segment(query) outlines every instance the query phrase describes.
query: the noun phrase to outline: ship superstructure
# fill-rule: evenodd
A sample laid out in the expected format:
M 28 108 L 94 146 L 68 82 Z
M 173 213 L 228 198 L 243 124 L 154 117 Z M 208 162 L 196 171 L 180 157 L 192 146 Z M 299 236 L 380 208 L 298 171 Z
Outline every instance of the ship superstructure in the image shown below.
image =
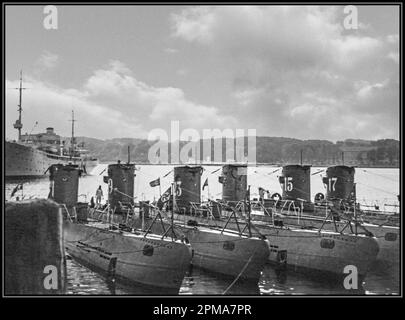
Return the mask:
M 60 163 L 65 164 L 71 163 L 79 165 L 85 173 L 90 173 L 92 169 L 98 164 L 98 160 L 87 155 L 83 143 L 77 145 L 74 133 L 74 113 L 72 110 L 72 135 L 70 139 L 66 139 L 56 134 L 53 127 L 47 127 L 45 132 L 36 134 L 28 133 L 22 134 L 21 131 L 23 127 L 22 118 L 22 92 L 27 88 L 23 88 L 22 71 L 20 77 L 19 87 L 14 89 L 19 90 L 19 97 L 18 110 L 19 116 L 14 124 L 14 128 L 18 130 L 18 141 L 5 141 L 5 174 L 6 178 L 24 177 L 36 177 L 45 176 L 47 170 L 51 165 Z

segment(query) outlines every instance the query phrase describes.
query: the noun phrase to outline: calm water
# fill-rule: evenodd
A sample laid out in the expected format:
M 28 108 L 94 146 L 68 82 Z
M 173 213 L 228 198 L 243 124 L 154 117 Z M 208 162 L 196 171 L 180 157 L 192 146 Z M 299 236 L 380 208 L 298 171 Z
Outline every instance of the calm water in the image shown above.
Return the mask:
M 340 295 L 349 294 L 346 290 L 321 279 L 313 279 L 307 275 L 299 274 L 292 272 L 279 272 L 267 265 L 262 274 L 259 284 L 246 283 L 236 284 L 231 287 L 232 279 L 224 279 L 220 276 L 201 271 L 195 268 L 190 270 L 184 280 L 179 295 L 201 294 L 220 295 L 224 293 L 244 295 L 289 295 L 293 294 L 304 295 L 328 295 L 333 294 Z M 365 205 L 379 205 L 381 209 L 390 211 L 394 208 L 391 204 L 397 204 L 397 196 L 399 192 L 399 169 L 370 169 L 356 168 L 355 182 L 357 183 L 357 199 Z M 157 293 L 147 292 L 144 288 L 126 287 L 118 283 L 112 283 L 100 275 L 84 267 L 72 260 L 68 260 L 68 294 L 143 295 L 152 295 Z M 148 183 L 160 176 L 162 193 L 168 188 L 173 180 L 172 166 L 149 166 L 137 166 L 135 182 L 135 194 L 139 200 L 152 200 L 159 197 L 159 187 L 151 188 Z M 248 167 L 248 184 L 252 186 L 251 193 L 254 198 L 258 196 L 257 191 L 258 187 L 263 187 L 272 193 L 277 192 L 281 194 L 281 190 L 277 177 L 281 171 L 276 167 Z M 399 294 L 399 276 L 395 274 L 388 275 L 384 274 L 369 273 L 357 294 Z M 100 165 L 93 169 L 92 176 L 81 177 L 79 185 L 79 200 L 84 202 L 90 200 L 99 185 L 103 187 L 104 195 L 107 195 L 107 186 L 103 182 L 106 165 Z M 25 181 L 23 191 L 18 191 L 16 195 L 25 199 L 34 198 L 46 198 L 49 191 L 49 183 L 48 178 Z M 209 190 L 206 188 L 202 193 L 202 198 L 220 198 L 222 185 L 217 182 L 221 171 L 220 167 L 206 166 L 201 180 L 208 178 Z M 324 171 L 311 176 L 311 199 L 318 192 L 325 192 L 321 178 Z M 8 180 L 6 184 L 6 198 L 10 199 L 11 192 L 19 181 Z M 313 167 L 312 174 L 325 169 Z
M 195 268 L 190 270 L 184 279 L 180 291 L 179 295 L 221 295 L 225 294 L 232 295 L 346 295 L 350 294 L 371 295 L 388 295 L 399 294 L 399 282 L 398 277 L 394 278 L 390 278 L 385 275 L 381 276 L 374 274 L 369 274 L 363 283 L 361 288 L 355 292 L 349 292 L 338 285 L 334 285 L 323 279 L 312 280 L 309 275 L 295 273 L 290 271 L 278 272 L 272 267 L 267 265 L 263 271 L 259 283 L 245 283 L 232 285 L 232 279 L 225 279 L 218 275 L 212 274 Z M 120 283 L 113 283 L 106 278 L 82 266 L 73 260 L 67 260 L 68 272 L 68 277 L 67 294 L 86 295 L 161 295 L 161 292 L 149 292 L 143 288 L 125 286 Z

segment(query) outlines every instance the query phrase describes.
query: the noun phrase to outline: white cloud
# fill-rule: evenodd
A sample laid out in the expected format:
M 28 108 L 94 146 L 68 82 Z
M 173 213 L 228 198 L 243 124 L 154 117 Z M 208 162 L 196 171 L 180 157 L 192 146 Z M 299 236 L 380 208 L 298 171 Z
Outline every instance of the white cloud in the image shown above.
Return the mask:
M 41 114 L 40 121 L 69 130 L 67 121 L 73 104 L 76 109 L 78 118 L 85 118 L 78 125 L 85 135 L 100 137 L 143 136 L 152 128 L 168 129 L 171 120 L 180 120 L 182 128 L 256 128 L 259 135 L 330 139 L 391 137 L 398 138 L 399 100 L 399 36 L 393 31 L 383 31 L 364 15 L 359 30 L 342 30 L 342 7 L 319 6 L 246 6 L 206 6 L 181 9 L 171 16 L 173 38 L 168 42 L 162 42 L 161 52 L 176 58 L 171 69 L 162 68 L 161 72 L 173 72 L 170 76 L 166 74 L 154 83 L 165 83 L 171 76 L 175 84 L 158 86 L 147 83 L 120 61 L 113 61 L 93 72 L 74 88 L 61 88 L 44 81 L 46 72 L 57 67 L 61 59 L 55 53 L 44 52 L 38 62 L 28 85 L 33 88 L 24 92 L 24 130 Z M 7 90 L 8 132 L 15 132 L 11 125 L 16 116 L 17 91 Z M 143 69 L 152 68 L 151 76 L 161 74 L 150 64 Z M 193 93 L 208 102 L 193 98 Z M 6 85 L 17 86 L 15 81 Z
M 23 121 L 25 129 L 38 120 L 43 127 L 54 126 L 57 131 L 68 134 L 67 123 L 72 108 L 76 110 L 78 120 L 78 135 L 106 138 L 119 137 L 141 137 L 146 138 L 149 131 L 154 128 L 161 128 L 167 130 L 170 126 L 170 120 L 180 121 L 181 128 L 193 128 L 200 130 L 207 128 L 220 128 L 227 127 L 237 124 L 232 116 L 222 115 L 218 109 L 212 106 L 207 106 L 188 100 L 181 89 L 169 87 L 154 87 L 136 79 L 129 68 L 119 61 L 112 61 L 105 68 L 97 70 L 87 79 L 81 88 L 67 89 L 56 87 L 30 76 L 26 76 L 26 85 L 31 88 L 30 93 L 24 93 L 24 110 Z M 16 105 L 17 98 L 16 93 L 9 91 L 7 95 L 7 106 Z M 9 107 L 7 111 L 7 119 L 12 119 L 17 116 L 15 110 Z M 12 120 L 8 120 L 7 136 L 11 135 L 15 130 L 11 129 Z M 17 81 L 7 80 L 7 87 L 17 86 Z M 51 114 L 48 110 L 54 110 Z M 37 115 L 41 115 L 40 120 Z
M 253 101 L 263 93 L 263 88 L 249 88 L 251 89 L 247 89 L 239 91 L 234 91 L 233 96 L 238 100 L 241 105 L 246 106 L 250 105 Z M 281 103 L 281 99 L 275 99 L 280 103 Z
M 188 74 L 188 70 L 181 68 L 182 69 L 178 69 L 176 72 L 177 75 L 182 76 L 186 76 Z
M 342 27 L 341 8 L 326 6 L 205 6 L 184 9 L 172 16 L 173 36 L 183 40 L 193 46 L 204 46 L 211 59 L 217 59 L 217 63 L 226 65 L 230 71 L 231 98 L 235 101 L 234 112 L 245 125 L 256 127 L 261 135 L 291 136 L 305 139 L 309 137 L 336 140 L 351 137 L 369 138 L 384 134 L 381 138 L 390 137 L 398 138 L 399 95 L 398 66 L 389 61 L 399 61 L 398 35 L 376 36 L 372 25 L 364 21 L 360 31 L 349 32 Z
M 360 99 L 366 99 L 371 98 L 369 97 L 378 90 L 383 88 L 386 87 L 389 82 L 387 79 L 386 81 L 385 81 L 381 83 L 370 84 L 367 82 L 365 82 L 363 86 L 358 90 L 357 95 Z
M 165 48 L 164 51 L 165 52 L 169 54 L 174 54 L 179 52 L 179 50 L 174 48 Z
M 399 64 L 399 35 L 397 34 L 391 34 L 386 37 L 386 41 L 390 48 L 388 53 L 386 55 L 387 58 L 397 64 Z
M 37 67 L 41 69 L 51 69 L 55 67 L 56 67 L 59 61 L 59 56 L 56 54 L 52 53 L 48 51 L 44 51 L 38 59 L 36 65 L 37 63 Z
M 211 11 L 210 7 L 195 7 L 182 11 L 182 14 L 174 14 L 173 17 L 175 24 L 175 35 L 184 38 L 189 41 L 193 41 L 195 40 L 204 43 L 209 43 L 213 37 L 211 28 L 213 23 L 215 22 L 215 18 L 212 11 Z
M 387 41 L 390 43 L 394 44 L 398 44 L 399 42 L 399 34 L 392 34 L 387 36 Z
M 375 57 L 375 53 L 382 48 L 382 42 L 378 39 L 368 37 L 348 36 L 345 37 L 340 37 L 335 39 L 331 39 L 331 53 L 333 52 L 334 57 L 336 62 L 341 66 L 347 68 L 356 68 L 359 63 L 369 62 Z
M 397 52 L 390 52 L 389 54 L 388 52 L 387 58 L 391 59 L 392 60 L 397 64 L 399 64 L 399 53 Z
M 25 85 L 31 89 L 24 92 L 23 105 L 23 123 L 24 127 L 23 132 L 30 132 L 33 123 L 38 122 L 37 130 L 42 131 L 48 126 L 54 127 L 57 133 L 68 136 L 70 131 L 70 126 L 68 122 L 71 116 L 71 110 L 75 110 L 76 117 L 78 121 L 76 124 L 76 134 L 92 137 L 102 137 L 102 138 L 139 135 L 144 133 L 142 129 L 139 125 L 128 122 L 123 113 L 113 110 L 107 106 L 92 100 L 88 93 L 74 89 L 65 89 L 52 86 L 33 77 L 25 76 Z M 17 92 L 11 91 L 7 92 L 6 101 L 8 107 L 6 110 L 6 136 L 13 136 L 15 131 L 11 126 L 12 121 L 17 117 L 16 110 L 9 107 L 16 104 L 17 98 Z M 7 87 L 12 87 L 17 85 L 19 81 L 14 81 L 6 80 Z

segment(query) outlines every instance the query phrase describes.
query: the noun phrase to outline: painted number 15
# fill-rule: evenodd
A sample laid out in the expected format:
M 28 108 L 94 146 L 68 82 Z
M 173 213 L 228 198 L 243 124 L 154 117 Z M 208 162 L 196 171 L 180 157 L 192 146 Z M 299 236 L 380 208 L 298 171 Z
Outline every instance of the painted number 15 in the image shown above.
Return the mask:
M 291 191 L 293 190 L 293 186 L 292 177 L 284 177 L 284 181 L 283 186 L 284 184 L 284 190 L 287 191 Z

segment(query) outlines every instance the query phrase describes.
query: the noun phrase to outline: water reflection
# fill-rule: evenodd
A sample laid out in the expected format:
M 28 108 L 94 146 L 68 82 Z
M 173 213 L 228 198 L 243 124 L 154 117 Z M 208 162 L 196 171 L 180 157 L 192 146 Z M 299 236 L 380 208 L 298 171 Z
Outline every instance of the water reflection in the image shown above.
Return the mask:
M 341 284 L 331 282 L 326 279 L 316 279 L 309 275 L 275 268 L 271 266 L 266 266 L 258 284 L 248 281 L 237 280 L 234 284 L 234 280 L 196 268 L 190 268 L 181 286 L 179 295 L 297 295 L 349 295 L 398 294 L 397 282 L 380 274 L 370 273 L 358 290 L 345 290 Z M 119 281 L 113 281 L 81 265 L 73 260 L 67 260 L 68 275 L 67 294 L 78 295 L 176 295 L 172 292 L 166 292 L 161 289 L 150 288 L 125 284 Z
M 363 286 L 366 294 L 371 295 L 399 295 L 400 291 L 401 275 L 400 265 L 396 266 L 392 266 L 383 270 L 374 268 L 373 271 L 368 274 L 364 282 Z
M 66 294 L 83 295 L 95 294 L 96 295 L 110 295 L 111 292 L 106 281 L 105 281 L 96 273 L 82 266 L 75 261 L 68 258 L 67 263 L 67 289 Z
M 180 295 L 246 295 L 260 295 L 258 284 L 253 281 L 239 279 L 234 282 L 235 279 L 226 277 L 199 269 L 200 268 L 190 268 L 190 271 L 183 281 L 180 291 Z
M 275 268 L 271 266 L 266 266 L 262 274 L 262 277 L 259 286 L 261 295 L 353 295 L 351 294 L 361 295 L 365 293 L 364 289 L 360 286 L 359 290 L 345 290 L 342 284 L 335 281 L 331 281 L 328 277 L 322 277 L 322 275 L 308 273 L 296 272 L 289 270 Z
M 68 277 L 66 294 L 83 295 L 174 295 L 177 294 L 163 289 L 150 288 L 143 286 L 128 285 L 118 280 L 109 279 L 105 276 L 95 272 L 81 265 L 74 260 L 70 259 L 67 262 Z M 195 268 L 190 267 L 189 271 L 183 281 L 179 294 L 182 295 L 220 295 L 224 294 L 231 295 L 259 295 L 260 293 L 257 283 L 239 280 L 233 283 L 234 279 L 224 278 L 220 275 L 214 274 Z

